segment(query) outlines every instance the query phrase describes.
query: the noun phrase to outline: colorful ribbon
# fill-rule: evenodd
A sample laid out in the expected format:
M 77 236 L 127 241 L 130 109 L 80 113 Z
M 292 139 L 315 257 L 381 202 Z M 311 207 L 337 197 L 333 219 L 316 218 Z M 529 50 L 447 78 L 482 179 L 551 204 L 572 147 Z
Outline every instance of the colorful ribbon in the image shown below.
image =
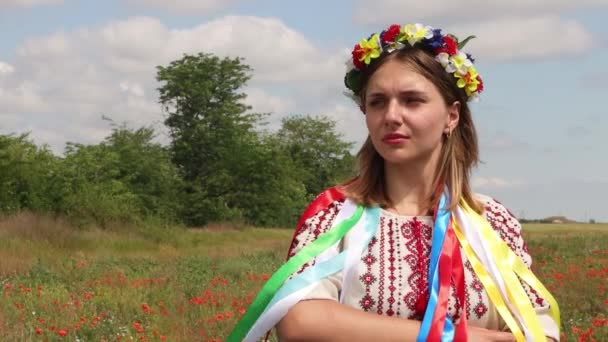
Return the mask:
M 363 208 L 359 206 L 353 215 L 348 219 L 342 222 L 335 228 L 321 235 L 309 245 L 304 247 L 297 255 L 287 261 L 284 265 L 280 267 L 264 285 L 252 303 L 248 308 L 245 314 L 229 336 L 227 341 L 240 341 L 244 338 L 255 322 L 265 309 L 276 293 L 288 278 L 292 274 L 302 267 L 305 263 L 324 251 L 337 242 L 354 226 L 363 214 Z
M 507 304 L 511 306 L 511 311 L 519 321 L 526 335 L 526 339 L 530 341 L 545 340 L 545 336 L 537 315 L 520 281 L 517 276 L 541 293 L 542 297 L 550 303 L 550 314 L 559 328 L 560 324 L 559 308 L 556 300 L 523 262 L 497 234 L 486 220 L 464 203 L 461 210 L 466 219 L 464 229 L 470 223 L 469 231 L 479 233 L 480 237 L 474 238 L 467 233 L 466 240 L 473 241 L 484 241 L 478 244 L 476 254 L 491 258 L 489 263 L 484 263 L 485 267 L 498 283 L 498 285 Z
M 464 272 L 460 245 L 493 303 L 518 342 L 544 340 L 544 333 L 530 302 L 517 276 L 541 293 L 550 303 L 550 312 L 559 327 L 560 320 L 557 302 L 523 262 L 494 231 L 487 221 L 465 204 L 456 209 L 456 218 L 444 208 L 449 199 L 444 192 L 435 211 L 435 219 L 429 267 L 429 298 L 417 341 L 467 341 Z M 347 200 L 339 214 L 333 227 L 299 252 L 277 271 L 264 286 L 226 341 L 240 341 L 247 336 L 246 341 L 253 341 L 274 325 L 276 321 L 257 319 L 273 310 L 282 312 L 281 317 L 322 279 L 343 269 L 345 282 L 352 276 L 357 262 L 377 228 L 379 219 L 379 209 L 356 207 Z M 333 202 L 345 198 L 336 188 L 331 188 L 316 198 L 301 217 L 294 238 L 302 228 L 304 221 Z M 459 323 L 456 327 L 450 318 L 447 309 L 451 280 L 456 286 L 457 296 L 463 308 Z M 307 262 L 316 257 L 317 263 L 286 282 L 289 277 Z M 346 250 L 338 251 L 337 244 L 343 238 L 350 242 Z M 353 212 L 352 216 L 342 221 L 337 219 Z M 344 299 L 344 287 L 339 301 Z M 352 234 L 346 235 L 352 228 Z
M 326 208 L 335 201 L 343 200 L 345 198 L 344 194 L 339 191 L 337 187 L 333 187 L 324 191 L 315 198 L 308 206 L 304 211 L 297 223 L 292 239 L 292 243 L 300 232 L 303 227 L 305 221 L 309 218 L 313 216 L 317 213 Z M 289 256 L 286 257 L 289 259 Z
M 453 230 L 453 219 L 450 211 L 446 210 L 449 199 L 445 190 L 435 210 L 435 219 L 429 267 L 429 300 L 417 339 L 418 342 L 429 341 L 439 341 L 446 342 L 467 340 L 465 301 L 464 270 L 458 242 Z M 456 286 L 457 296 L 463 308 L 459 323 L 456 328 L 447 311 L 452 280 Z
M 463 249 L 477 276 L 482 283 L 490 299 L 516 339 L 517 342 L 525 342 L 526 340 L 518 324 L 511 314 L 507 306 L 502 298 L 501 294 L 496 285 L 479 260 L 468 241 L 466 240 L 457 223 L 455 222 L 454 227 L 454 231 Z
M 351 230 L 345 239 L 353 235 L 357 236 L 354 243 L 344 244 L 345 250 L 323 262 L 323 255 L 318 255 L 314 266 L 308 268 L 301 273 L 288 280 L 285 284 L 275 295 L 265 311 L 257 320 L 245 338 L 246 342 L 257 341 L 259 337 L 276 325 L 290 309 L 307 295 L 323 279 L 340 271 L 344 270 L 342 277 L 344 282 L 348 273 L 356 273 L 358 262 L 375 233 L 379 222 L 379 208 L 366 208 L 361 219 Z M 352 204 L 347 201 L 344 205 L 343 210 L 347 209 Z M 347 289 L 343 287 L 340 293 L 343 297 Z M 340 250 L 336 246 L 335 251 Z
M 442 252 L 450 218 L 450 213 L 444 209 L 447 200 L 445 194 L 443 194 L 435 211 L 435 221 L 433 229 L 431 251 L 429 267 L 429 299 L 425 313 L 417 339 L 417 342 L 424 342 L 428 340 L 432 327 L 436 332 L 433 334 L 441 336 L 445 333 L 448 342 L 453 340 L 453 325 L 448 317 L 446 321 L 446 315 L 437 315 L 437 320 L 433 319 L 437 310 L 442 310 L 443 303 L 438 303 L 440 291 L 439 276 L 440 258 L 443 257 L 444 261 L 446 256 L 441 253 Z M 437 329 L 442 333 L 438 334 Z

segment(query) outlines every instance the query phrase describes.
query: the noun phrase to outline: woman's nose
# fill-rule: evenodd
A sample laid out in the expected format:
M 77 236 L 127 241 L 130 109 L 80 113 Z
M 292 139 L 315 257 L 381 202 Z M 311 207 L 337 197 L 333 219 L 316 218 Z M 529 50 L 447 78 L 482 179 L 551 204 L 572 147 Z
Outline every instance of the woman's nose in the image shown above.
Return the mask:
M 403 118 L 403 108 L 400 104 L 396 99 L 391 99 L 388 103 L 387 107 L 386 108 L 385 118 L 388 124 L 389 123 L 401 123 Z

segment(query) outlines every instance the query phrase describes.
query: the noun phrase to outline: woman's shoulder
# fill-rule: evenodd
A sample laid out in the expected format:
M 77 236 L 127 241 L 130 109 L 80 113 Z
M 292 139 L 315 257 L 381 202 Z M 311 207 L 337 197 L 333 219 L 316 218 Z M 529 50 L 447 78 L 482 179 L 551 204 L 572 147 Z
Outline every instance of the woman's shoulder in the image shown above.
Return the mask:
M 521 243 L 522 237 L 521 230 L 522 228 L 520 223 L 514 214 L 503 204 L 498 200 L 488 195 L 476 193 L 474 196 L 482 206 L 483 210 L 482 216 L 489 222 L 492 227 L 509 246 L 513 249 Z
M 480 203 L 483 209 L 483 215 L 486 219 L 490 218 L 496 220 L 500 223 L 516 222 L 519 223 L 515 215 L 502 203 L 498 200 L 490 196 L 485 194 L 475 193 L 474 196 L 476 200 Z
M 307 206 L 305 210 L 304 210 L 296 228 L 296 234 L 307 227 L 314 226 L 328 222 L 331 218 L 335 217 L 342 207 L 347 198 L 343 194 L 336 186 L 325 190 L 316 196 Z
M 303 213 L 296 227 L 289 250 L 290 257 L 299 249 L 305 245 L 315 240 L 317 237 L 331 228 L 335 219 L 342 208 L 346 198 L 338 193 L 333 193 L 328 189 L 315 197 L 309 204 Z
M 302 227 L 298 228 L 313 227 L 325 230 L 329 228 L 328 225 L 330 226 L 334 219 L 342 208 L 346 200 L 344 197 L 339 199 L 334 199 L 328 202 L 323 205 L 316 208 L 315 213 L 308 217 L 304 219 Z

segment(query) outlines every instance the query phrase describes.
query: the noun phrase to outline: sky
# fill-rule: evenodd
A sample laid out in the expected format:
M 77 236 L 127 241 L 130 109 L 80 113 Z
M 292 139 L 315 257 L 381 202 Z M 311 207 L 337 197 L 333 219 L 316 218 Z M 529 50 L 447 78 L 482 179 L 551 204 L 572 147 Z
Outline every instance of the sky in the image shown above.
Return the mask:
M 353 102 L 343 95 L 344 65 L 357 41 L 394 24 L 422 23 L 462 37 L 477 36 L 467 46 L 484 81 L 484 94 L 472 107 L 480 142 L 482 162 L 472 175 L 473 190 L 494 197 L 520 218 L 540 218 L 557 214 L 581 221 L 608 221 L 608 142 L 608 111 L 605 103 L 608 93 L 608 0 L 425 0 L 324 1 L 246 0 L 0 0 L 0 134 L 29 133 L 35 143 L 48 146 L 60 156 L 67 142 L 98 144 L 112 131 L 104 116 L 133 127 L 154 126 L 160 133 L 159 142 L 167 143 L 157 89 L 156 66 L 165 65 L 187 54 L 210 53 L 223 57 L 240 57 L 254 69 L 252 78 L 243 90 L 254 111 L 271 113 L 268 128 L 278 129 L 281 118 L 295 114 L 328 116 L 336 121 L 344 138 L 359 147 L 366 136 L 364 119 Z

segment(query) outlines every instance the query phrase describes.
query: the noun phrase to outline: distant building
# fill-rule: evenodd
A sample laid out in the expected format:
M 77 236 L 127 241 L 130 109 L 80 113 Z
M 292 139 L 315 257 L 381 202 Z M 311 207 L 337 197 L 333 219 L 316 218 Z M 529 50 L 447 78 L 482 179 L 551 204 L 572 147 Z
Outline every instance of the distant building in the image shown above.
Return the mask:
M 551 223 L 556 224 L 573 223 L 577 223 L 576 221 L 572 220 L 569 219 L 563 216 L 551 216 L 540 220 L 541 223 Z

